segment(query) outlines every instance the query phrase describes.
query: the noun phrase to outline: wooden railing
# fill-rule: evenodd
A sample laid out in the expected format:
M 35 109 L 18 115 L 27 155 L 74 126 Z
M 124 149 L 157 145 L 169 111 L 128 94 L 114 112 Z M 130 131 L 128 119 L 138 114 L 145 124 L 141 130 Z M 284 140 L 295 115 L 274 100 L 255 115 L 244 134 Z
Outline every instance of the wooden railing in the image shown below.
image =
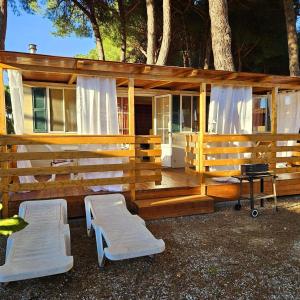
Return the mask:
M 0 147 L 1 145 L 0 160 L 1 165 L 0 174 L 0 190 L 2 193 L 2 200 L 4 207 L 4 215 L 7 215 L 7 210 L 9 197 L 7 193 L 12 192 L 39 190 L 54 188 L 58 188 L 79 186 L 114 185 L 125 184 L 129 185 L 132 200 L 135 200 L 135 188 L 136 183 L 154 182 L 158 184 L 161 182 L 161 138 L 158 136 L 107 136 L 109 135 L 101 136 L 91 135 L 87 136 L 79 135 L 36 135 L 4 135 L 0 136 Z M 107 178 L 85 179 L 66 179 L 51 181 L 42 181 L 30 183 L 21 183 L 11 179 L 17 176 L 63 174 L 78 173 L 101 172 L 106 172 L 109 171 L 123 171 L 123 175 L 119 177 Z M 46 160 L 47 161 L 70 159 L 78 161 L 83 158 L 124 158 L 124 163 L 91 165 L 53 166 L 22 168 L 16 168 L 16 162 L 21 160 L 40 161 Z M 79 147 L 86 144 L 105 145 L 116 145 L 117 150 L 77 151 L 29 152 L 14 152 L 10 150 L 18 145 L 78 145 Z M 142 149 L 141 144 L 146 144 L 151 145 L 146 149 Z M 142 158 L 147 157 L 146 161 Z M 123 145 L 122 149 L 119 145 Z
M 221 176 L 229 176 L 241 174 L 239 170 L 230 170 L 231 166 L 236 165 L 258 163 L 268 163 L 271 170 L 278 174 L 281 173 L 289 173 L 300 172 L 300 157 L 297 157 L 297 152 L 300 153 L 300 144 L 289 146 L 281 146 L 279 142 L 290 141 L 300 141 L 300 134 L 272 134 L 267 133 L 263 134 L 245 134 L 219 135 L 205 134 L 203 141 L 200 146 L 198 134 L 188 135 L 186 138 L 186 171 L 189 173 L 201 173 L 199 174 L 206 177 Z M 285 152 L 296 152 L 291 157 L 281 157 L 280 153 Z M 221 166 L 226 170 L 211 170 L 212 168 Z M 278 163 L 286 163 L 286 167 L 279 167 L 275 165 Z M 237 141 L 240 145 L 236 145 Z M 204 153 L 201 155 L 198 153 Z

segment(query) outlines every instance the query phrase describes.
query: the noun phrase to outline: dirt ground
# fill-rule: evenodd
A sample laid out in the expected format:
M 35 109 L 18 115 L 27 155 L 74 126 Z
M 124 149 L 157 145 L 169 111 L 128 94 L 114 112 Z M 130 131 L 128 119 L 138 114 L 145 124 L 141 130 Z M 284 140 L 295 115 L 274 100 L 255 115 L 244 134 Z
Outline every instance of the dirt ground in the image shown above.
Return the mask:
M 98 269 L 95 240 L 86 236 L 84 219 L 70 220 L 74 266 L 72 270 L 65 274 L 11 283 L 5 287 L 0 287 L 0 299 L 165 299 L 300 299 L 300 198 L 280 198 L 280 211 L 276 214 L 269 204 L 261 212 L 258 218 L 254 219 L 249 216 L 249 208 L 245 206 L 241 211 L 235 211 L 230 207 L 220 207 L 215 214 L 173 218 L 147 222 L 148 227 L 156 237 L 164 239 L 167 251 L 152 258 L 147 257 L 107 263 L 104 269 Z M 0 264 L 4 263 L 5 239 L 0 238 Z

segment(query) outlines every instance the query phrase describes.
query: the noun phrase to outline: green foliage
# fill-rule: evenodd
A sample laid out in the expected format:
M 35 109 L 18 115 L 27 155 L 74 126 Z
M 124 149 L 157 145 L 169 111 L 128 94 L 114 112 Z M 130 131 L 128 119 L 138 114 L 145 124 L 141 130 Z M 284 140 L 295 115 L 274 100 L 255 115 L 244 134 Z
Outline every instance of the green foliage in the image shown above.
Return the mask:
M 6 117 L 7 131 L 8 134 L 12 134 L 14 133 L 13 120 L 12 112 L 11 101 L 10 93 L 9 88 L 8 86 L 5 86 L 5 97 L 6 113 L 7 113 Z
M 21 218 L 15 215 L 14 217 L 4 219 L 0 219 L 0 235 L 8 236 L 15 232 L 19 231 L 25 228 L 28 224 L 28 223 Z M 2 204 L 0 204 L 0 210 L 2 210 Z
M 108 36 L 104 36 L 103 39 L 103 44 L 106 56 L 106 60 L 111 61 L 118 61 L 120 58 L 120 47 L 119 45 L 115 43 L 115 40 Z M 79 54 L 74 57 L 80 58 L 83 58 L 97 60 L 99 59 L 96 49 L 96 48 L 90 50 L 87 54 Z M 129 54 L 133 51 L 133 47 L 129 46 L 127 50 L 129 56 L 127 60 L 129 63 L 130 61 L 135 62 L 136 60 L 133 54 Z
M 58 0 L 47 0 L 45 14 L 53 23 L 55 30 L 53 33 L 56 36 L 65 37 L 70 35 L 73 33 L 79 37 L 92 37 L 92 32 L 90 24 L 88 17 L 84 13 L 84 12 L 74 5 L 73 1 L 69 0 L 60 1 Z
M 241 71 L 260 72 L 278 74 L 288 74 L 288 54 L 285 19 L 282 0 L 232 0 L 227 2 L 229 7 L 229 19 L 232 35 L 232 51 L 236 68 Z M 119 13 L 118 0 L 101 0 L 92 2 L 88 0 L 11 0 L 10 4 L 30 12 L 43 14 L 51 20 L 55 28 L 54 35 L 64 37 L 74 33 L 77 37 L 93 37 L 93 32 L 88 14 L 92 10 L 100 27 L 106 59 L 119 61 L 121 52 L 121 19 Z M 168 65 L 183 65 L 202 68 L 209 43 L 210 24 L 207 0 L 184 0 L 180 1 L 172 1 L 172 40 L 168 58 Z M 127 62 L 145 62 L 146 58 L 144 54 L 147 47 L 147 26 L 146 1 L 130 0 L 123 0 L 126 18 L 127 52 Z M 161 42 L 162 28 L 162 0 L 156 0 L 155 7 L 158 51 Z M 78 54 L 79 57 L 98 59 L 97 51 L 92 49 L 86 54 Z M 299 15 L 299 0 L 294 0 L 296 14 Z M 213 57 L 211 53 L 210 66 L 213 69 Z M 186 61 L 188 55 L 188 65 Z
M 8 0 L 8 4 L 12 9 L 15 14 L 20 15 L 22 11 L 25 11 L 27 13 L 32 14 L 37 13 L 41 13 L 41 6 L 38 0 Z
M 94 49 L 92 49 L 86 54 L 79 54 L 74 57 L 78 58 L 82 58 L 89 59 L 98 60 L 99 58 L 95 47 Z
M 108 37 L 104 37 L 103 40 L 103 45 L 105 50 L 106 56 L 106 60 L 111 61 L 118 61 L 120 57 L 120 50 L 113 40 Z M 91 50 L 86 54 L 79 54 L 75 56 L 79 58 L 84 58 L 98 60 L 99 58 L 97 53 L 96 48 L 95 48 Z

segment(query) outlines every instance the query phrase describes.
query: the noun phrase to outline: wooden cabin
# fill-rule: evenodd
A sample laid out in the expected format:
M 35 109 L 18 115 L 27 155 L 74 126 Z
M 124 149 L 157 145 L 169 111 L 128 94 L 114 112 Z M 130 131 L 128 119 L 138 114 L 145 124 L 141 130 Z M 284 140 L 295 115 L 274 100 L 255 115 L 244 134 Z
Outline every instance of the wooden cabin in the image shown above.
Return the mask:
M 278 153 L 289 151 L 300 151 L 300 144 L 280 145 L 280 142 L 300 140 L 300 134 L 277 133 L 277 95 L 283 91 L 300 90 L 300 78 L 284 76 L 211 70 L 114 62 L 3 51 L 0 51 L 0 142 L 1 150 L 0 159 L 2 166 L 0 171 L 2 198 L 4 206 L 3 215 L 10 215 L 15 213 L 21 201 L 33 199 L 67 198 L 71 217 L 83 215 L 83 199 L 85 195 L 93 193 L 86 188 L 92 185 L 122 185 L 129 206 L 145 218 L 155 218 L 213 212 L 215 201 L 236 200 L 239 194 L 239 185 L 226 182 L 215 181 L 211 178 L 236 175 L 240 171 L 225 167 L 247 163 L 267 162 L 274 171 L 279 174 L 278 191 L 280 195 L 300 194 L 300 167 L 292 163 L 298 161 L 297 157 L 281 157 Z M 119 130 L 119 135 L 83 135 L 77 133 L 76 112 L 76 82 L 78 76 L 110 78 L 116 78 Z M 251 134 L 218 134 L 209 132 L 208 111 L 211 90 L 214 85 L 238 87 L 252 87 L 253 97 L 253 127 Z M 23 85 L 24 125 L 23 134 L 7 134 L 4 89 L 5 70 L 19 70 L 22 74 Z M 118 157 L 127 159 L 124 163 L 118 164 L 90 165 L 80 165 L 76 164 L 55 166 L 54 161 L 67 159 L 71 161 L 93 157 Z M 49 151 L 44 150 L 46 145 L 87 145 L 85 144 L 104 145 L 120 144 L 128 146 L 115 150 L 84 151 L 79 148 Z M 71 179 L 69 174 L 84 172 L 108 172 L 122 170 L 123 175 L 115 178 Z M 32 176 L 38 178 L 36 182 L 22 183 L 18 180 L 19 176 Z M 16 161 L 31 160 L 31 167 L 17 168 Z M 249 156 L 218 158 L 218 155 L 230 154 L 235 155 L 249 153 Z M 28 152 L 18 152 L 14 150 L 19 145 L 25 145 Z M 287 163 L 284 167 L 277 167 L 277 163 Z M 215 166 L 224 166 L 222 170 L 214 170 Z M 47 181 L 54 174 L 55 180 Z M 238 146 L 233 143 L 245 143 Z M 220 146 L 220 142 L 228 144 Z

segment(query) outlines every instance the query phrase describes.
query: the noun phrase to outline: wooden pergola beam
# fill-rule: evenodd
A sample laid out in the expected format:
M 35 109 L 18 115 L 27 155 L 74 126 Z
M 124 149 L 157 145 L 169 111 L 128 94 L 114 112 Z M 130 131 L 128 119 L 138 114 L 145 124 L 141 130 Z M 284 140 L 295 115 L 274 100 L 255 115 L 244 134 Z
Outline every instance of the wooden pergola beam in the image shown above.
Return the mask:
M 125 80 L 121 80 L 118 84 L 117 82 L 117 87 L 121 86 L 128 83 L 128 79 L 123 79 Z
M 247 86 L 267 88 L 273 88 L 275 85 L 274 83 L 261 83 L 258 81 L 255 82 L 247 80 L 222 80 L 210 79 L 202 74 L 200 74 L 196 77 L 181 77 L 149 74 L 134 73 L 118 72 L 99 70 L 80 69 L 66 68 L 54 67 L 48 66 L 17 64 L 9 64 L 9 68 L 14 67 L 19 69 L 22 71 L 29 71 L 39 73 L 46 73 L 69 74 L 73 74 L 85 76 L 101 76 L 113 78 L 119 78 L 130 77 L 135 79 L 157 81 L 162 81 L 168 83 L 172 82 L 195 83 L 199 83 L 217 84 L 224 85 Z M 275 84 L 278 88 L 293 89 L 300 89 L 300 83 L 296 85 L 291 83 L 283 83 L 279 84 Z
M 145 89 L 152 89 L 157 87 L 161 87 L 165 85 L 167 85 L 173 82 L 171 81 L 165 81 L 167 82 L 161 81 L 158 81 L 154 82 L 147 84 L 142 87 Z
M 76 74 L 72 74 L 68 82 L 69 85 L 72 85 L 75 81 L 77 79 L 77 75 Z
M 193 87 L 194 88 L 195 88 L 200 85 L 198 85 L 194 83 L 185 83 L 187 84 L 182 84 L 174 86 L 172 89 L 175 90 L 173 89 L 178 90 L 183 90 L 188 89 Z
M 3 69 L 13 69 L 17 70 L 17 68 L 15 67 L 13 67 L 9 65 L 2 63 L 0 63 L 0 68 Z
M 191 72 L 187 74 L 187 77 L 196 77 L 198 74 L 198 70 L 192 70 Z
M 145 66 L 142 71 L 142 73 L 146 74 L 151 72 L 152 68 L 152 66 Z

